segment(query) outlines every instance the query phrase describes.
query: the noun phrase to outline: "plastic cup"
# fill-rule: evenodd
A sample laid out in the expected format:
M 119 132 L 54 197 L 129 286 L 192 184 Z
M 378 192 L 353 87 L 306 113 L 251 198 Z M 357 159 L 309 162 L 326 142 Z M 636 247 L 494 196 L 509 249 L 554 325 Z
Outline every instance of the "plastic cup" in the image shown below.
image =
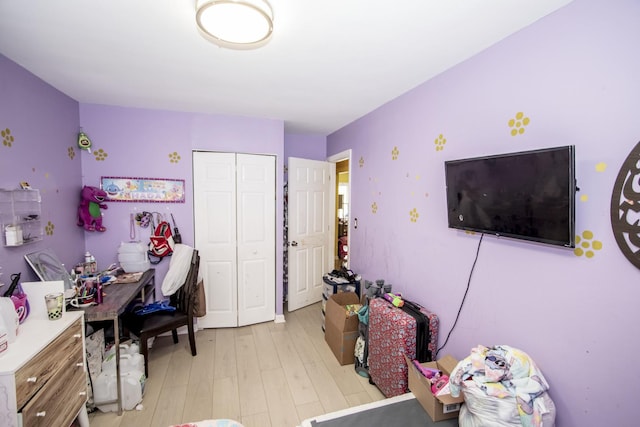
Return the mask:
M 45 295 L 45 302 L 47 310 L 49 320 L 56 320 L 61 318 L 63 313 L 64 301 L 64 296 L 62 292 L 57 292 L 59 293 L 54 293 Z

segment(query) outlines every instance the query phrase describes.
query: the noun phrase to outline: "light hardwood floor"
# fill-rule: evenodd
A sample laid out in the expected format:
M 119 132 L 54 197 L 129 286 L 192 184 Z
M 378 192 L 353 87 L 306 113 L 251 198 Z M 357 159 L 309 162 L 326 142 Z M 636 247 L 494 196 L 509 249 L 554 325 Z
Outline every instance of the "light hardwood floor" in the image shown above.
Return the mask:
M 383 399 L 381 392 L 366 379 L 355 373 L 354 364 L 341 366 L 325 342 L 322 328 L 321 307 L 318 303 L 290 313 L 285 311 L 285 323 L 270 322 L 239 328 L 207 329 L 196 332 L 198 356 L 191 357 L 187 336 L 181 335 L 179 344 L 174 345 L 170 336 L 157 338 L 150 350 L 149 370 L 142 410 L 124 411 L 122 416 L 97 410 L 89 415 L 91 427 L 110 426 L 165 427 L 177 424 L 211 419 L 228 418 L 239 421 L 246 427 L 296 427 L 303 419 Z

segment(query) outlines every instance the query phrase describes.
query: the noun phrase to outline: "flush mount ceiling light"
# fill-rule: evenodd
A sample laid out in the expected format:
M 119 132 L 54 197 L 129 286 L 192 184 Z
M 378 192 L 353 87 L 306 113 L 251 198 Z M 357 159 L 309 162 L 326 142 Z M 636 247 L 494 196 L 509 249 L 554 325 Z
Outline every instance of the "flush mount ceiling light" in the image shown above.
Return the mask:
M 222 47 L 237 49 L 253 49 L 262 46 L 268 42 L 273 30 L 273 12 L 267 0 L 196 0 L 196 20 L 200 33 L 207 39 Z

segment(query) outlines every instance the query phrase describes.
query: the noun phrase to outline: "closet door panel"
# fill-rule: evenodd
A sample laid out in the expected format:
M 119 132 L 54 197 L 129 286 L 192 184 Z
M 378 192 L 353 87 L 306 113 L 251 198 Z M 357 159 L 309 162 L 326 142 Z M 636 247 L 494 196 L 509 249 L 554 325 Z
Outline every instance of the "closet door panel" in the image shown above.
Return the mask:
M 194 167 L 194 197 L 195 247 L 200 250 L 202 275 L 204 280 L 207 304 L 207 314 L 198 320 L 200 327 L 224 327 L 237 326 L 237 266 L 236 237 L 237 219 L 235 179 L 235 153 L 196 152 L 193 157 Z
M 241 326 L 275 319 L 275 156 L 265 156 L 238 154 L 237 161 L 237 213 L 238 221 L 237 228 L 238 250 L 238 325 Z

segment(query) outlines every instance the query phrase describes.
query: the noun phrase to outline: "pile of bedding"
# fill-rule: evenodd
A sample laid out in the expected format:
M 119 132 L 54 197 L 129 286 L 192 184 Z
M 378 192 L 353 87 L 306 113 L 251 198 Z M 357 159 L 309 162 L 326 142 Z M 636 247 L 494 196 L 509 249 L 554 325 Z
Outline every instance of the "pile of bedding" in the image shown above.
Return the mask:
M 523 351 L 504 345 L 495 346 L 490 348 L 480 345 L 472 349 L 471 354 L 459 362 L 450 375 L 451 394 L 455 397 L 462 391 L 466 400 L 460 411 L 459 422 L 460 427 L 502 426 L 507 427 L 554 427 L 556 408 L 548 393 L 549 385 L 533 360 Z

